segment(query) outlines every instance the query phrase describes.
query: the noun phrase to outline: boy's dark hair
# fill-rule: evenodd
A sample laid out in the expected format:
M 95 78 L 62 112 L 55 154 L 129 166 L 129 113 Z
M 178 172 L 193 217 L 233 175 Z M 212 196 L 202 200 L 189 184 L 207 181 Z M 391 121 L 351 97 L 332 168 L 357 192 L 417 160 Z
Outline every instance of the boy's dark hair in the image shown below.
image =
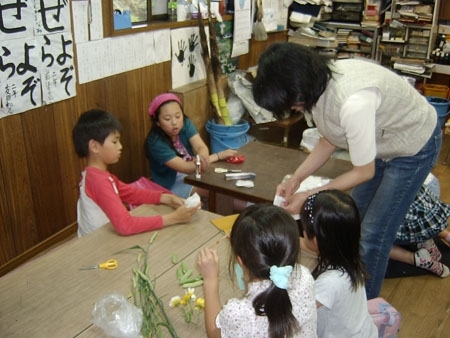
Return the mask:
M 270 268 L 274 265 L 279 267 L 290 266 L 294 268 L 298 261 L 299 251 L 299 232 L 297 224 L 289 213 L 277 206 L 260 204 L 247 207 L 239 216 L 233 226 L 230 236 L 230 241 L 234 257 L 231 258 L 230 267 L 234 266 L 235 260 L 239 256 L 253 278 L 269 280 L 270 276 Z M 257 295 L 253 302 L 256 315 L 267 316 L 269 323 L 269 338 L 291 337 L 300 329 L 298 322 L 292 312 L 292 304 L 287 290 L 279 288 L 272 284 L 268 289 Z
M 111 133 L 117 131 L 122 132 L 122 127 L 118 119 L 110 113 L 99 109 L 93 109 L 85 112 L 80 116 L 72 131 L 72 136 L 76 153 L 81 157 L 87 157 L 89 154 L 89 141 L 94 140 L 102 144 L 103 144 L 107 136 Z
M 257 75 L 253 83 L 253 94 L 256 103 L 262 107 L 272 112 L 280 119 L 286 112 L 290 112 L 293 105 L 298 102 L 302 103 L 306 112 L 310 112 L 325 89 L 332 75 L 329 65 L 330 59 L 317 53 L 315 49 L 290 42 L 278 42 L 269 46 L 267 50 L 260 56 L 258 63 Z
M 308 198 L 301 209 L 300 216 L 302 228 L 308 238 L 316 238 L 319 253 L 317 268 L 312 272 L 315 279 L 322 273 L 331 268 L 347 273 L 350 277 L 353 291 L 359 286 L 363 286 L 367 276 L 360 255 L 360 247 L 361 225 L 360 216 L 355 202 L 349 194 L 338 190 L 324 190 Z

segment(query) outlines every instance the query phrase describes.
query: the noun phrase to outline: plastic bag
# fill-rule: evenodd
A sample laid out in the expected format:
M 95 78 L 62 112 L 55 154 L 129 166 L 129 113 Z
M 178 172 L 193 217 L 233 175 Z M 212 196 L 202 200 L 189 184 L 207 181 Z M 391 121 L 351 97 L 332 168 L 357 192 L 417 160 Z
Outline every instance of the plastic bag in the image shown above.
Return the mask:
M 109 336 L 116 338 L 140 338 L 142 337 L 140 333 L 143 321 L 143 315 L 142 310 L 131 303 L 122 295 L 117 293 L 112 293 L 106 295 L 98 301 L 96 303 L 92 312 L 93 319 L 93 323 L 102 329 Z
M 254 100 L 252 90 L 253 84 L 245 78 L 245 73 L 238 71 L 228 75 L 228 85 L 232 93 L 239 97 L 250 115 L 252 117 L 256 124 L 270 122 L 276 120 L 272 113 L 256 104 Z
M 231 92 L 228 94 L 227 106 L 232 124 L 235 125 L 239 123 L 244 115 L 246 111 L 246 110 L 240 98 Z
M 318 142 L 321 136 L 317 129 L 318 128 L 308 128 L 303 131 L 302 138 L 300 144 L 300 146 L 304 151 L 309 153 L 314 149 Z

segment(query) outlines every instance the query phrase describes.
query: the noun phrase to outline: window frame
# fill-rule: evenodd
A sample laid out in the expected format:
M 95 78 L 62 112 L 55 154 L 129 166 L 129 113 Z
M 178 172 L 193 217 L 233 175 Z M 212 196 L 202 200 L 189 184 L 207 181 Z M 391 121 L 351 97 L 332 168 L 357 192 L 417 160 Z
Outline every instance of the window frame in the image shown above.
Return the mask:
M 104 37 L 110 37 L 126 35 L 155 30 L 166 29 L 173 29 L 187 27 L 198 26 L 198 19 L 193 19 L 182 21 L 168 21 L 168 14 L 157 15 L 152 17 L 151 12 L 151 2 L 157 0 L 147 0 L 148 4 L 148 21 L 145 23 L 135 25 L 131 28 L 128 29 L 114 30 L 113 12 L 114 12 L 113 0 L 102 1 L 103 10 L 102 11 L 103 27 Z M 233 14 L 222 15 L 223 21 L 233 20 Z M 207 25 L 207 19 L 204 19 L 205 25 Z

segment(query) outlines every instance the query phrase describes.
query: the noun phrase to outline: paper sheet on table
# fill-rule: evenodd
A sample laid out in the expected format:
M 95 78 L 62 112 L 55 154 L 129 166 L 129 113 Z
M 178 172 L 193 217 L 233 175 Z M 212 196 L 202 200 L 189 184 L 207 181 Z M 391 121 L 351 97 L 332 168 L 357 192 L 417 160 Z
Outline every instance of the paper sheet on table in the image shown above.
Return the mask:
M 331 181 L 331 179 L 326 177 L 311 175 L 300 184 L 300 186 L 295 193 L 302 192 L 316 188 L 320 187 L 327 184 Z M 279 206 L 284 202 L 284 197 L 282 197 L 278 195 L 277 194 L 274 198 L 273 204 Z M 298 214 L 294 214 L 292 215 L 295 220 L 299 220 L 300 219 L 300 215 Z M 284 181 L 286 180 L 286 176 L 283 180 Z
M 235 214 L 227 216 L 211 220 L 211 223 L 219 229 L 225 232 L 225 234 L 229 234 L 231 231 L 233 225 L 239 215 L 240 214 Z
M 296 193 L 305 191 L 320 187 L 327 184 L 331 181 L 331 179 L 326 177 L 318 176 L 311 175 L 301 183 L 300 187 L 297 189 Z

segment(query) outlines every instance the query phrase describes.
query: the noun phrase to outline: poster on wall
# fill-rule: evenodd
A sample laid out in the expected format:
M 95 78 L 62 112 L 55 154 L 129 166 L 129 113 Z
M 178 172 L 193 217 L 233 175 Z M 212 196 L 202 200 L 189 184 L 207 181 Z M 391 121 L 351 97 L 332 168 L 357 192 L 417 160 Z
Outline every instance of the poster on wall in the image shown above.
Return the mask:
M 221 68 L 223 74 L 229 74 L 234 72 L 238 67 L 239 57 L 231 57 L 233 46 L 233 21 L 231 20 L 221 22 L 215 22 L 216 37 L 219 51 L 219 57 Z
M 201 80 L 206 78 L 206 74 L 205 67 L 202 56 L 202 50 L 200 41 L 199 28 L 197 27 L 189 27 L 172 30 L 171 31 L 172 63 L 172 88 L 175 88 Z M 208 38 L 209 32 L 206 26 L 205 29 Z
M 74 63 L 73 42 L 71 31 L 70 12 L 70 5 L 68 0 L 2 0 L 0 7 L 0 95 L 1 99 L 0 118 L 32 109 L 69 98 L 76 95 L 76 80 Z

